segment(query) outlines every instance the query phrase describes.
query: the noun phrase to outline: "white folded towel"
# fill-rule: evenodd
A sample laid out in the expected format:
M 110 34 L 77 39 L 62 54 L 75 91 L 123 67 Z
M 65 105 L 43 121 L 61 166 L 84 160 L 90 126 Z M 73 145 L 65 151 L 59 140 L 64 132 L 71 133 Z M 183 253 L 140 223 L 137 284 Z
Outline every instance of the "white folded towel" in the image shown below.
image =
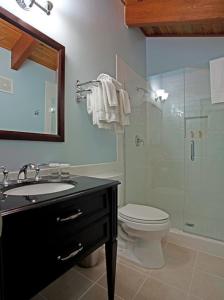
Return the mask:
M 110 81 L 111 80 L 117 90 L 118 90 L 122 88 L 122 84 L 117 80 L 110 76 L 110 75 L 102 73 L 102 74 L 99 75 L 97 79 L 98 80 L 106 80 Z
M 217 59 L 210 61 L 210 74 L 211 92 L 211 100 L 212 104 L 224 102 L 224 58 L 220 58 L 218 59 Z
M 105 90 L 105 94 L 107 101 L 110 107 L 111 106 L 118 106 L 118 102 L 117 95 L 116 91 L 117 89 L 116 85 L 120 83 L 118 82 L 110 76 L 106 74 L 100 74 L 97 79 L 98 80 L 100 81 L 103 86 L 104 90 Z

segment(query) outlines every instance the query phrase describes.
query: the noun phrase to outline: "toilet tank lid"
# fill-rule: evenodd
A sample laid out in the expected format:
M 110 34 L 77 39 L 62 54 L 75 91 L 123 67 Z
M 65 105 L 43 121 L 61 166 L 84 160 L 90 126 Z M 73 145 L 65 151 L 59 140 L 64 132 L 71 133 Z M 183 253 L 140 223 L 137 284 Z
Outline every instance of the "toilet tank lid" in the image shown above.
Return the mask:
M 119 214 L 127 217 L 139 220 L 152 221 L 158 221 L 165 220 L 169 219 L 169 215 L 165 212 L 159 209 L 153 207 L 141 205 L 131 204 L 129 204 L 119 209 Z

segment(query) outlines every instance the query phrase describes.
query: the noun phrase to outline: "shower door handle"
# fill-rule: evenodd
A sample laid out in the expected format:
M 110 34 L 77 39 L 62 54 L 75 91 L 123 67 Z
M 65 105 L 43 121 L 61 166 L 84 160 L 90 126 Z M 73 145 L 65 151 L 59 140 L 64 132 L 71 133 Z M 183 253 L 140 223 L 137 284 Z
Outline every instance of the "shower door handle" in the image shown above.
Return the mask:
M 195 142 L 193 139 L 191 142 L 191 161 L 194 161 L 195 159 Z

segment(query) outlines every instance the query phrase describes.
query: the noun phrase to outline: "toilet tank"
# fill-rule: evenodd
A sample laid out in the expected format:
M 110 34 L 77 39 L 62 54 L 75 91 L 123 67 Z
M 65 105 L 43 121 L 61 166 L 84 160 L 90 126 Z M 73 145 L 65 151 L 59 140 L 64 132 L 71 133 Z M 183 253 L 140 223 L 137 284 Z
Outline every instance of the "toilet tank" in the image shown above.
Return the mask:
M 121 207 L 125 205 L 124 196 L 124 176 L 121 174 L 117 175 L 107 175 L 109 176 L 101 175 L 103 176 L 98 175 L 95 177 L 107 179 L 114 180 L 121 182 L 121 183 L 118 187 L 118 207 Z

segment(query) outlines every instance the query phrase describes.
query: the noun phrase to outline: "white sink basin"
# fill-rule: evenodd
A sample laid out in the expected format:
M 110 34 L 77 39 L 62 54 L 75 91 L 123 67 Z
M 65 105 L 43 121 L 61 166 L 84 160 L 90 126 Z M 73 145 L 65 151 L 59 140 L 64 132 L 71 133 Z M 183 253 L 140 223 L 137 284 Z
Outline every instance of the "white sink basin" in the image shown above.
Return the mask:
M 4 194 L 8 195 L 21 196 L 43 195 L 44 194 L 54 193 L 58 192 L 63 191 L 74 188 L 74 185 L 65 183 L 39 183 L 41 184 L 37 184 L 27 185 L 11 189 L 4 192 Z

